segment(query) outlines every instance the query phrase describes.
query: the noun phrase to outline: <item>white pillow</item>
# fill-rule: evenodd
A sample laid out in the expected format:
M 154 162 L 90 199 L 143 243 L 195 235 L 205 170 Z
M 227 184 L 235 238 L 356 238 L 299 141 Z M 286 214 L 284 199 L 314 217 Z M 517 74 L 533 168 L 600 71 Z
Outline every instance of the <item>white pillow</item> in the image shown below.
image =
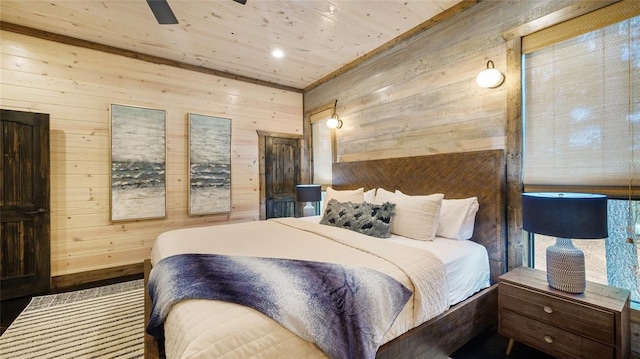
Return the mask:
M 437 230 L 437 235 L 446 238 L 463 240 L 470 239 L 473 234 L 476 214 L 479 208 L 479 204 L 476 197 L 461 199 L 443 199 L 442 204 L 439 222 Z
M 355 190 L 335 190 L 330 187 L 327 187 L 325 196 L 323 204 L 322 214 L 324 215 L 326 208 L 327 204 L 331 199 L 335 199 L 340 202 L 352 202 L 359 203 L 364 202 L 364 194 L 363 187 Z
M 373 203 L 375 202 L 375 196 L 376 190 L 375 188 L 368 191 L 364 192 L 364 198 L 363 196 L 364 202 Z
M 379 187 L 376 192 L 376 203 L 390 202 L 396 204 L 396 213 L 392 220 L 392 233 L 406 237 L 419 240 L 433 240 L 436 234 L 437 226 L 441 204 L 444 194 L 436 194 L 421 196 L 412 196 L 406 195 L 399 191 L 393 193 Z

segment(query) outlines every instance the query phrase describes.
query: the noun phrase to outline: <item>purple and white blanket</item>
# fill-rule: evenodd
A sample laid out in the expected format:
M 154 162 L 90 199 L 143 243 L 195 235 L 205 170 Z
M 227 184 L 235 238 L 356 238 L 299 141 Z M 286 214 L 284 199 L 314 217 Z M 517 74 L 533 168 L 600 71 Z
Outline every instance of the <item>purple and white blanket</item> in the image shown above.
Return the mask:
M 173 304 L 186 299 L 208 299 L 226 301 L 250 307 L 270 317 L 295 334 L 306 340 L 314 343 L 331 358 L 374 358 L 385 334 L 412 294 L 410 290 L 394 279 L 382 273 L 367 268 L 349 267 L 331 263 L 284 259 L 255 257 L 230 256 L 211 254 L 181 254 L 164 258 L 154 266 L 149 279 L 149 291 L 153 304 L 151 317 L 146 332 L 158 338 L 163 338 L 163 322 Z

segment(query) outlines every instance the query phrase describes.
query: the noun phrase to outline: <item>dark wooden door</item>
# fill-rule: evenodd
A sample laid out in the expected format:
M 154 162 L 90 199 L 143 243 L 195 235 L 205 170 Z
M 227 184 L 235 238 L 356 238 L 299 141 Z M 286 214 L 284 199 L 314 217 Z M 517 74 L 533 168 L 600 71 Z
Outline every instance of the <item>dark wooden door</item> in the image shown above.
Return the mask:
M 295 186 L 299 183 L 300 175 L 300 143 L 298 139 L 275 137 L 266 137 L 265 150 L 265 186 L 266 218 L 287 217 L 294 217 L 296 213 L 295 198 Z
M 0 300 L 42 293 L 50 289 L 50 198 L 49 175 L 50 170 L 49 147 L 49 115 L 6 110 L 0 110 L 0 121 L 2 132 L 2 141 L 0 145 L 0 179 L 2 190 L 0 194 Z

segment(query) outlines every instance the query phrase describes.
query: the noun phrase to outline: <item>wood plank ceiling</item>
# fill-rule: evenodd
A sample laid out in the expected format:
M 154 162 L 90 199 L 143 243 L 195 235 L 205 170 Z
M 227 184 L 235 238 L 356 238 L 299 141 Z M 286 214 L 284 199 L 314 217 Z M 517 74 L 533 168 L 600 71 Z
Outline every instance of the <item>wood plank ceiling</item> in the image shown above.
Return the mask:
M 176 25 L 159 25 L 145 0 L 83 0 L 28 0 L 1 0 L 0 5 L 0 20 L 4 29 L 27 28 L 135 52 L 194 66 L 294 89 L 308 89 L 320 83 L 334 72 L 412 30 L 446 10 L 457 5 L 461 0 L 249 0 L 245 6 L 231 0 L 167 0 L 180 23 Z M 270 54 L 273 49 L 281 49 L 286 55 L 282 58 L 274 58 Z

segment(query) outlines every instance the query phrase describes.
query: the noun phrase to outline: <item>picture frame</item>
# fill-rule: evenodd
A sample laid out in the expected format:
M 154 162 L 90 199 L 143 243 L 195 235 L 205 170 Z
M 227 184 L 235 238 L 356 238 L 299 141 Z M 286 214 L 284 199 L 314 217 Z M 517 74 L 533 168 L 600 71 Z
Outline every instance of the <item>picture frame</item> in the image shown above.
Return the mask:
M 114 222 L 166 218 L 166 114 L 164 110 L 154 109 L 127 105 L 111 104 L 110 109 L 111 120 L 110 125 L 110 143 L 111 147 L 110 168 L 110 221 Z
M 232 205 L 231 198 L 231 119 L 197 114 L 188 113 L 189 162 L 189 181 L 188 216 L 230 213 Z

